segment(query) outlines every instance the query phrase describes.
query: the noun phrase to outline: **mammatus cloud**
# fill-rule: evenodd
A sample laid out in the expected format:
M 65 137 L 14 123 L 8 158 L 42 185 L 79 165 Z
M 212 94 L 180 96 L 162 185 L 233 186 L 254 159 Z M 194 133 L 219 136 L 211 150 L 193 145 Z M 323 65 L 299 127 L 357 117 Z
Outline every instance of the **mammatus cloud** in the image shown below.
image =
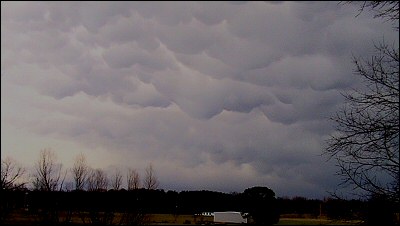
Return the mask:
M 321 156 L 325 140 L 333 130 L 328 119 L 343 101 L 339 93 L 359 84 L 357 79 L 352 73 L 351 54 L 367 57 L 373 53 L 373 41 L 383 39 L 398 44 L 398 36 L 392 33 L 391 25 L 374 19 L 366 12 L 355 18 L 358 8 L 351 4 L 343 5 L 332 2 L 284 2 L 280 3 L 258 2 L 244 2 L 240 4 L 225 2 L 72 2 L 58 3 L 36 2 L 2 2 L 1 34 L 2 126 L 2 156 L 10 155 L 28 164 L 42 148 L 53 146 L 68 167 L 78 152 L 83 151 L 96 167 L 116 166 L 142 168 L 151 161 L 158 173 L 164 189 L 215 189 L 223 191 L 241 191 L 247 187 L 258 185 L 270 186 L 279 195 L 325 196 L 327 190 L 332 190 L 338 179 L 333 177 L 335 167 Z

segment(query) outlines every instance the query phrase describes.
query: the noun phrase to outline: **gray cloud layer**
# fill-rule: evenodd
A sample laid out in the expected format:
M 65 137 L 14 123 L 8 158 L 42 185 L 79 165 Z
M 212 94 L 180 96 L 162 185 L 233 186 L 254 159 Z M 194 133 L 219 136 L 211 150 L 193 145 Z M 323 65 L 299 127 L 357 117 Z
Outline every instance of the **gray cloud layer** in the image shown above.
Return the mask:
M 325 139 L 332 131 L 327 119 L 343 101 L 339 93 L 359 83 L 352 73 L 351 54 L 367 57 L 373 53 L 373 41 L 386 40 L 398 44 L 398 38 L 389 25 L 373 18 L 366 12 L 355 19 L 358 7 L 351 5 L 341 5 L 334 2 L 285 2 L 281 3 L 255 2 L 235 3 L 221 2 L 3 2 L 1 19 L 2 140 L 19 135 L 15 131 L 22 130 L 41 140 L 50 137 L 72 142 L 83 149 L 103 149 L 118 157 L 118 165 L 144 167 L 144 163 L 153 162 L 158 171 L 162 186 L 167 189 L 216 189 L 224 191 L 241 191 L 248 186 L 263 185 L 271 187 L 280 195 L 300 195 L 318 197 L 326 195 L 325 191 L 333 189 L 338 180 L 333 175 L 335 168 L 321 156 Z M 36 157 L 38 150 L 30 150 L 27 142 L 24 151 Z M 1 146 L 3 152 L 14 148 L 10 142 Z

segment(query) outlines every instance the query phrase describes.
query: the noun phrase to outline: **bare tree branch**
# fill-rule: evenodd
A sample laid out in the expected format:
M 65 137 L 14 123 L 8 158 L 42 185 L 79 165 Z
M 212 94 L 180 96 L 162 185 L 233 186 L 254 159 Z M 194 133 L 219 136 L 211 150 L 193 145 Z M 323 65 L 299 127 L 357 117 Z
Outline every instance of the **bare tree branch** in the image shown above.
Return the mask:
M 26 182 L 20 180 L 25 172 L 25 169 L 17 164 L 17 162 L 10 157 L 7 157 L 1 161 L 1 180 L 0 182 L 1 190 L 13 190 L 21 188 L 25 186 Z
M 393 23 L 395 29 L 398 30 L 399 28 L 399 1 L 348 1 L 343 3 L 354 3 L 359 4 L 360 8 L 359 9 L 359 13 L 355 16 L 359 16 L 363 11 L 368 10 L 373 12 L 374 14 L 374 18 L 381 18 L 385 21 L 389 21 Z

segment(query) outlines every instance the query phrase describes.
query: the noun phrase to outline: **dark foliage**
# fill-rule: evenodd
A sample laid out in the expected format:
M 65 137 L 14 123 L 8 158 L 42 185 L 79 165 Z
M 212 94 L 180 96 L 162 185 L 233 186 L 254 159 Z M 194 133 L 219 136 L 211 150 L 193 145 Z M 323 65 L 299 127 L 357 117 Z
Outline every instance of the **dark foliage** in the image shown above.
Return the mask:
M 25 208 L 29 209 L 28 213 L 33 220 L 32 224 L 51 225 L 68 224 L 71 220 L 72 214 L 78 215 L 82 224 L 101 225 L 135 225 L 144 224 L 146 219 L 146 215 L 159 213 L 179 215 L 182 214 L 197 214 L 203 212 L 209 212 L 235 210 L 236 211 L 248 212 L 256 223 L 271 224 L 279 220 L 279 216 L 274 192 L 268 188 L 260 187 L 254 187 L 256 188 L 246 189 L 244 193 L 229 194 L 211 191 L 184 191 L 180 192 L 159 190 L 138 189 L 129 191 L 124 190 L 94 191 L 85 191 L 79 190 L 67 192 L 63 191 L 12 191 L 2 192 L 2 198 L 1 203 L 2 213 L 7 213 L 17 210 Z M 3 223 L 14 219 L 7 219 L 6 214 L 2 217 Z M 117 219 L 116 214 L 122 216 Z
M 398 219 L 396 219 L 396 212 L 399 213 L 399 208 L 395 203 L 394 204 L 390 198 L 384 195 L 373 195 L 370 199 L 368 203 L 367 214 L 366 221 L 368 225 L 399 225 L 400 223 Z
M 148 218 L 149 214 L 172 214 L 176 216 L 183 214 L 197 214 L 203 212 L 238 211 L 249 214 L 249 221 L 261 225 L 271 225 L 278 222 L 280 214 L 291 214 L 317 217 L 323 215 L 331 219 L 359 219 L 363 216 L 368 216 L 368 221 L 372 224 L 378 222 L 382 223 L 385 218 L 384 225 L 389 225 L 393 224 L 392 214 L 396 206 L 390 206 L 390 202 L 382 197 L 372 197 L 370 202 L 355 200 L 345 200 L 331 199 L 323 200 L 307 199 L 302 197 L 288 198 L 275 198 L 275 194 L 271 189 L 264 187 L 253 187 L 246 190 L 242 193 L 234 193 L 230 194 L 212 191 L 184 191 L 180 192 L 172 191 L 140 189 L 128 191 L 124 190 L 94 191 L 84 191 L 80 190 L 67 192 L 63 191 L 30 191 L 24 190 L 2 191 L 0 201 L 2 224 L 17 221 L 11 217 L 13 212 L 23 211 L 31 220 L 28 225 L 59 225 L 70 224 L 73 215 L 79 217 L 83 225 L 141 225 L 149 223 Z
M 245 190 L 242 195 L 242 199 L 246 212 L 248 212 L 256 224 L 269 225 L 273 224 L 278 223 L 279 219 L 279 214 L 277 206 L 277 201 L 275 197 L 275 193 L 270 189 L 266 187 L 253 187 Z

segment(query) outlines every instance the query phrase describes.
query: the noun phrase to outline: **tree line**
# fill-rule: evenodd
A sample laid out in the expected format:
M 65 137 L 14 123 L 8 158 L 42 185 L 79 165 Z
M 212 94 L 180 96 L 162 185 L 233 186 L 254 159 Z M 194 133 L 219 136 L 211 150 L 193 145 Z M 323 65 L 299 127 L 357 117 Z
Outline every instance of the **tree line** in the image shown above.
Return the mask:
M 378 205 L 371 205 L 371 202 L 360 200 L 344 200 L 329 198 L 322 200 L 301 197 L 287 198 L 275 198 L 275 193 L 267 187 L 251 187 L 240 193 L 225 193 L 205 190 L 197 191 L 165 191 L 161 189 L 150 190 L 143 188 L 128 191 L 124 189 L 119 190 L 97 191 L 75 190 L 71 191 L 7 190 L 2 191 L 1 208 L 2 225 L 19 220 L 13 216 L 17 213 L 21 216 L 26 216 L 29 220 L 22 223 L 33 225 L 77 224 L 84 225 L 135 225 L 152 224 L 149 218 L 150 214 L 170 214 L 176 217 L 180 215 L 193 215 L 205 212 L 214 212 L 232 210 L 248 213 L 252 222 L 264 225 L 271 225 L 279 221 L 280 216 L 299 218 L 325 218 L 333 220 L 357 220 L 361 219 L 370 220 L 374 219 L 385 222 L 386 218 L 391 216 L 386 213 L 385 202 Z
M 252 187 L 241 193 L 226 193 L 211 191 L 165 191 L 161 189 L 150 190 L 142 188 L 129 191 L 124 189 L 119 190 L 95 191 L 76 190 L 72 191 L 8 190 L 2 191 L 1 208 L 1 225 L 21 224 L 30 225 L 57 225 L 61 224 L 80 225 L 136 225 L 151 224 L 150 218 L 151 214 L 170 214 L 176 217 L 180 215 L 192 215 L 210 212 L 234 210 L 249 214 L 249 219 L 258 224 L 271 225 L 279 221 L 279 210 L 274 192 L 270 189 L 265 187 Z M 25 217 L 25 222 L 20 221 Z
M 22 180 L 27 171 L 11 158 L 1 159 L 1 224 L 15 221 L 15 212 L 29 219 L 26 224 L 50 225 L 74 223 L 73 219 L 79 219 L 79 224 L 102 225 L 139 225 L 149 223 L 149 214 L 162 213 L 177 216 L 183 214 L 195 214 L 207 212 L 234 210 L 248 213 L 254 223 L 270 225 L 278 222 L 280 214 L 288 214 L 297 217 L 309 216 L 314 217 L 327 217 L 331 219 L 366 219 L 377 215 L 380 220 L 387 211 L 387 204 L 375 199 L 375 203 L 358 200 L 344 200 L 331 198 L 323 200 L 317 200 L 300 197 L 288 198 L 276 198 L 274 192 L 266 187 L 251 187 L 240 193 L 226 193 L 211 191 L 165 191 L 158 188 L 159 182 L 153 167 L 150 163 L 145 171 L 145 175 L 142 180 L 137 170 L 130 168 L 125 175 L 126 187 L 122 186 L 124 177 L 121 171 L 117 169 L 112 176 L 108 177 L 104 170 L 91 168 L 88 164 L 85 155 L 81 154 L 77 155 L 71 169 L 63 170 L 62 164 L 58 162 L 55 153 L 49 149 L 44 149 L 40 153 L 35 165 L 31 180 Z M 72 182 L 68 184 L 65 180 L 68 171 L 72 176 Z
M 27 216 L 29 224 L 51 225 L 72 223 L 73 219 L 80 218 L 80 224 L 103 225 L 138 225 L 148 223 L 148 215 L 152 213 L 189 214 L 205 212 L 224 211 L 233 209 L 244 212 L 249 212 L 252 219 L 257 223 L 268 224 L 278 223 L 279 214 L 275 204 L 275 193 L 267 187 L 255 187 L 247 189 L 242 193 L 234 194 L 207 191 L 177 192 L 158 189 L 159 182 L 152 164 L 148 165 L 145 170 L 145 174 L 142 180 L 137 170 L 129 168 L 125 176 L 127 186 L 123 188 L 123 173 L 117 169 L 112 176 L 108 177 L 105 171 L 101 169 L 93 169 L 88 165 L 85 155 L 81 154 L 77 155 L 71 169 L 63 169 L 62 164 L 57 161 L 55 152 L 49 149 L 43 149 L 40 153 L 34 167 L 34 171 L 29 180 L 23 179 L 27 171 L 14 160 L 8 157 L 1 160 L 1 223 L 12 223 L 15 219 L 12 214 L 19 213 L 18 217 Z M 72 182 L 65 183 L 68 171 L 72 176 Z
M 1 161 L 1 183 L 0 181 L 1 190 L 12 190 L 31 187 L 32 190 L 47 191 L 77 190 L 98 191 L 106 191 L 109 189 L 117 190 L 122 189 L 124 175 L 119 169 L 115 169 L 114 174 L 109 177 L 105 171 L 101 169 L 94 169 L 90 167 L 84 154 L 80 154 L 76 156 L 74 163 L 71 169 L 63 169 L 63 165 L 57 161 L 57 157 L 54 151 L 50 149 L 42 149 L 34 166 L 34 171 L 30 178 L 26 180 L 26 169 L 19 165 L 15 159 L 7 157 Z M 136 169 L 129 168 L 125 176 L 126 182 L 126 190 L 132 190 L 142 188 L 153 190 L 158 188 L 159 182 L 152 164 L 151 163 L 146 167 L 143 181 Z M 68 173 L 72 173 L 72 182 L 66 183 L 65 181 Z

